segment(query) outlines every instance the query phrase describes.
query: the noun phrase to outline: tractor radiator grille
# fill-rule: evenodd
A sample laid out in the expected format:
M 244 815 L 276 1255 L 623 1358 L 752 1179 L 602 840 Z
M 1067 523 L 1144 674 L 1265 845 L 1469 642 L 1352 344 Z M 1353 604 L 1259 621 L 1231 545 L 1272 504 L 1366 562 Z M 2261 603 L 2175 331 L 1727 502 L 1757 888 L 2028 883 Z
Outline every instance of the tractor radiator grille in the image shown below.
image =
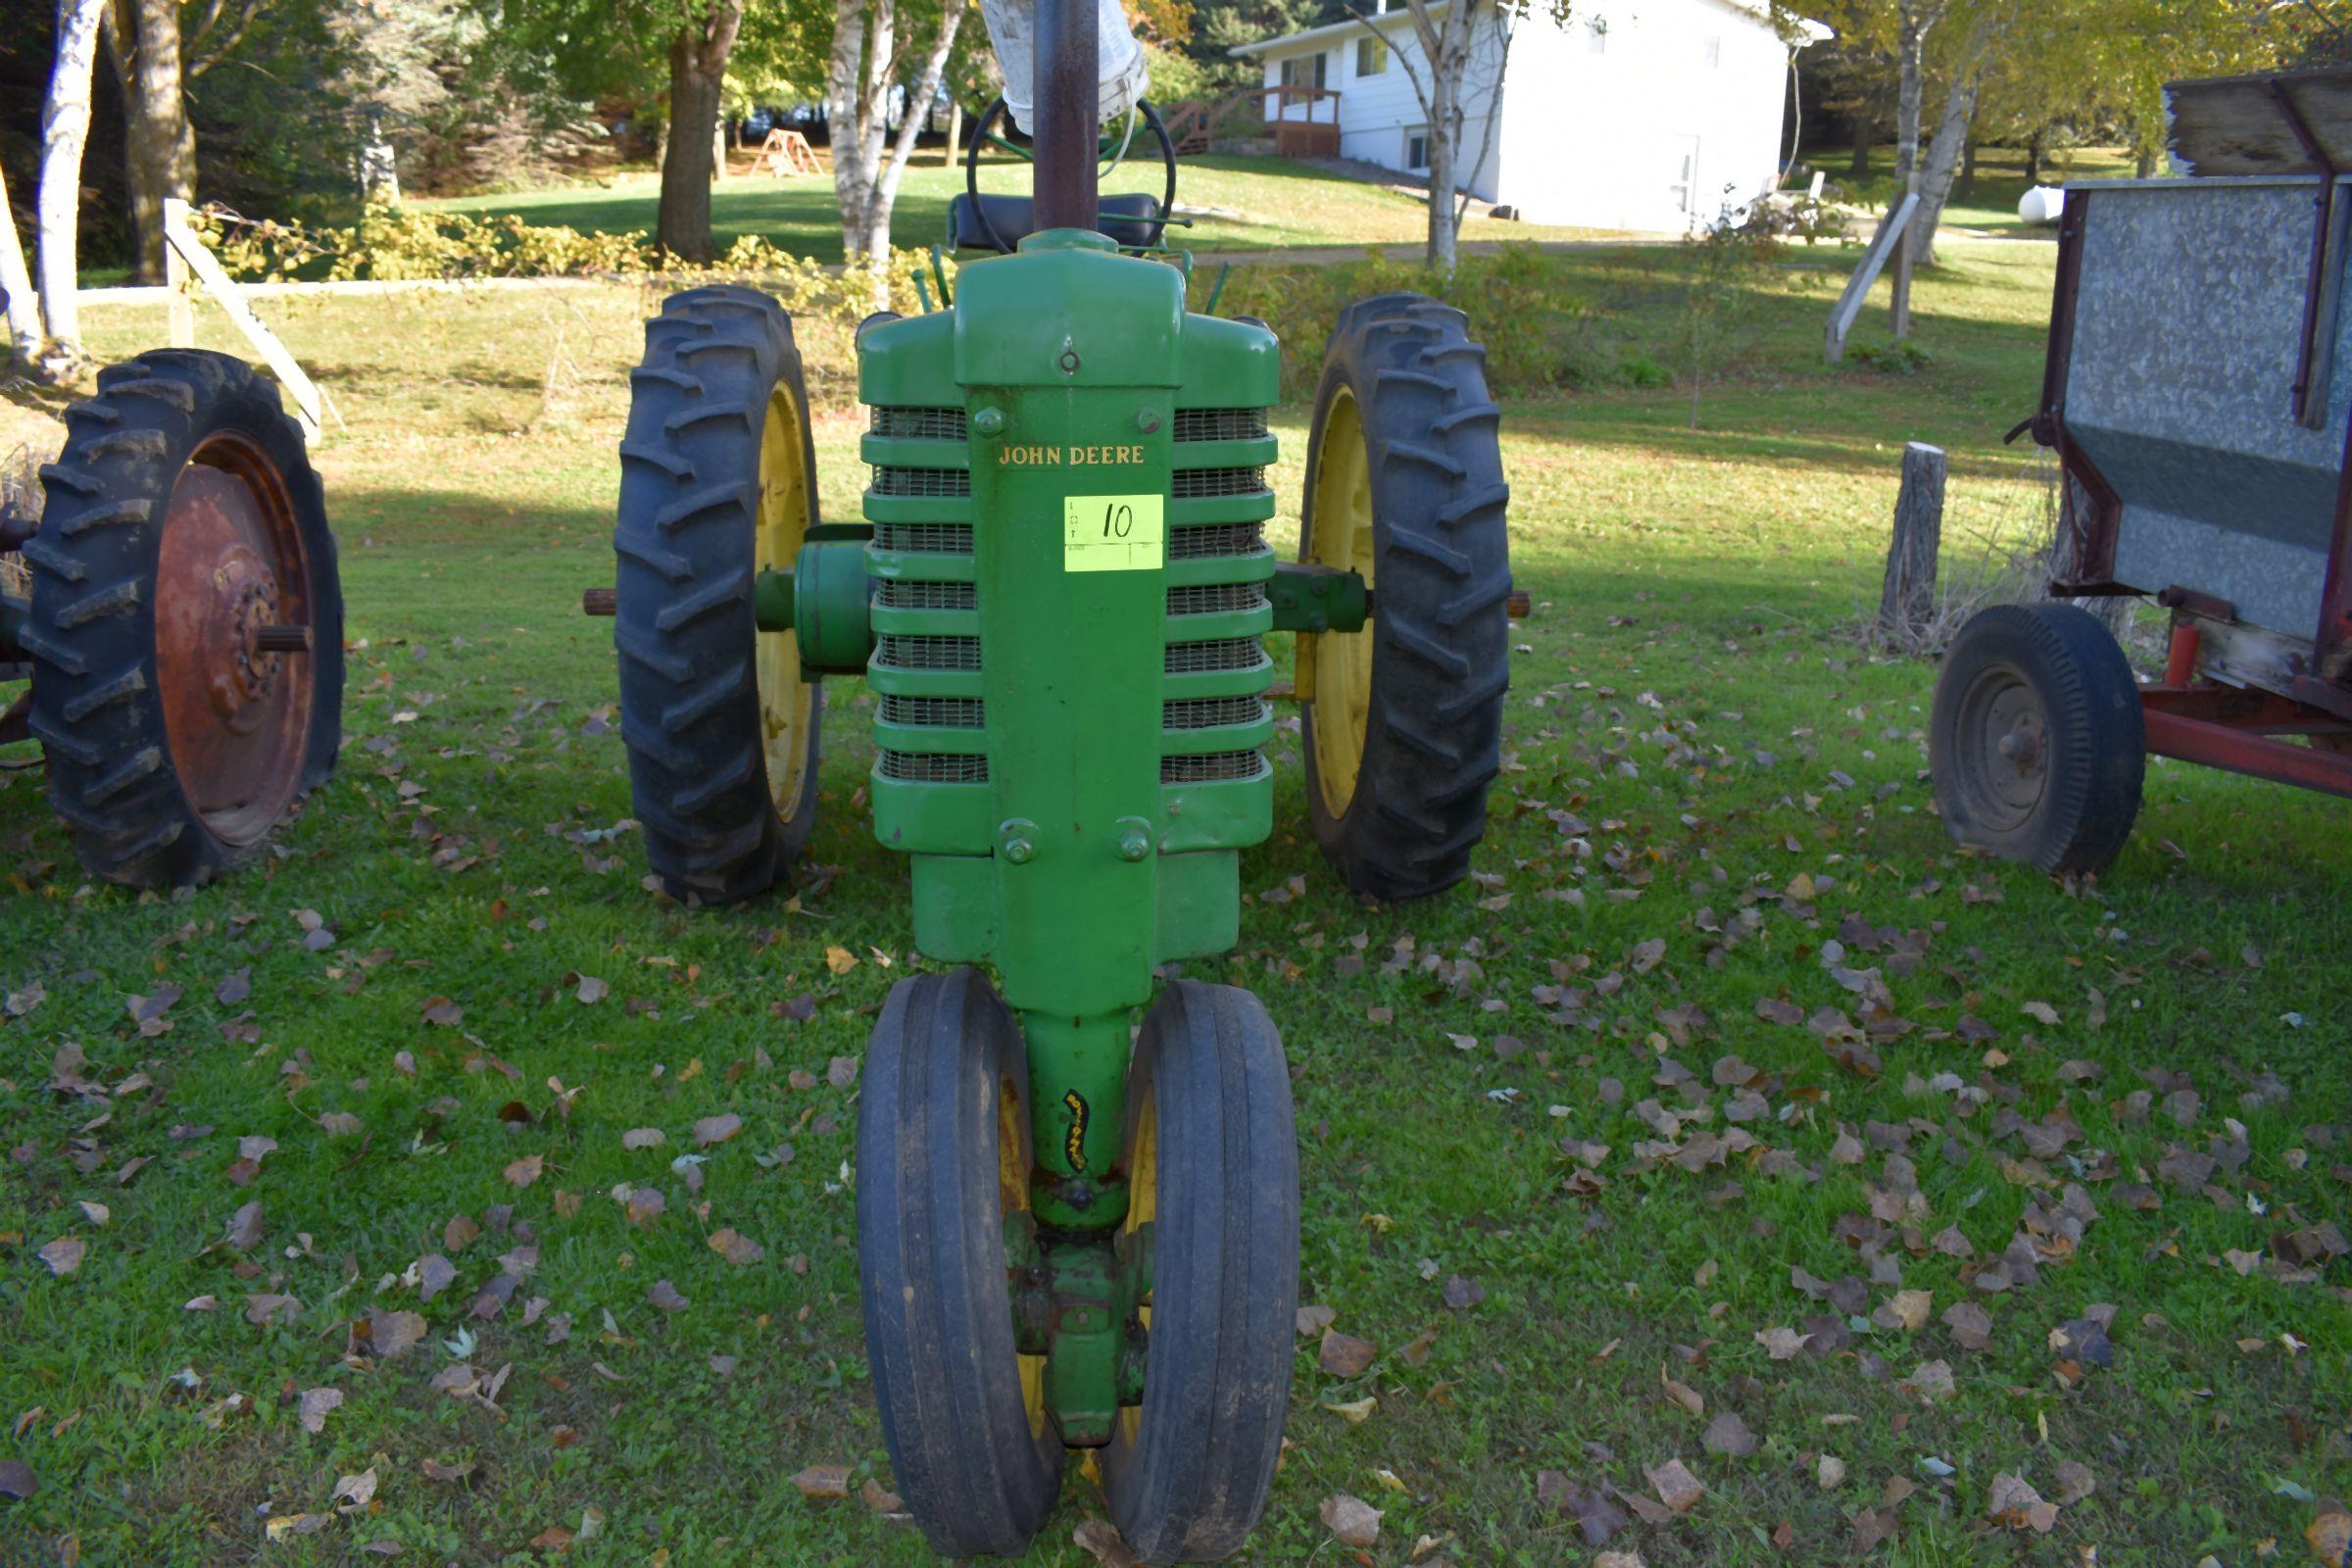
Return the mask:
M 957 754 L 908 753 L 887 750 L 880 753 L 880 773 L 887 779 L 945 784 L 974 784 L 988 782 L 988 766 L 986 757 Z
M 1259 639 L 1252 637 L 1179 643 L 1170 643 L 1165 650 L 1164 671 L 1169 674 L 1237 670 L 1256 667 L 1265 658 Z
M 1264 546 L 1257 522 L 1175 526 L 1170 532 L 1169 555 L 1171 560 L 1180 560 L 1253 555 Z
M 888 497 L 967 498 L 971 493 L 969 471 L 961 468 L 923 468 L 874 466 L 872 469 L 871 494 Z
M 893 694 L 882 697 L 880 709 L 881 722 L 906 725 L 961 728 L 981 728 L 984 724 L 984 705 L 981 699 L 915 697 Z
M 971 583 L 919 581 L 906 579 L 887 579 L 881 585 L 876 603 L 885 608 L 912 610 L 970 611 L 976 609 L 976 585 Z
M 967 437 L 966 413 L 962 408 L 875 407 L 871 409 L 869 428 L 872 434 L 883 437 L 964 441 Z
M 1216 698 L 1177 700 L 1163 703 L 1163 730 L 1176 731 L 1234 726 L 1259 722 L 1267 716 L 1267 705 L 1257 696 L 1233 696 Z
M 875 662 L 880 668 L 970 671 L 981 669 L 980 640 L 973 637 L 950 637 L 884 635 L 878 639 Z
M 1176 499 L 1190 499 L 1253 495 L 1267 491 L 1263 468 L 1251 466 L 1177 469 L 1172 476 L 1172 496 Z
M 1163 757 L 1159 774 L 1162 783 L 1177 783 L 1245 780 L 1258 777 L 1268 767 L 1262 754 L 1254 750 L 1234 752 Z
M 1256 408 L 1177 410 L 1173 416 L 1173 439 L 1179 443 L 1263 438 L 1268 432 L 1264 410 Z
M 1167 592 L 1166 612 L 1172 616 L 1251 611 L 1268 607 L 1269 602 L 1257 582 L 1244 583 L 1193 585 L 1170 588 Z
M 973 529 L 969 524 L 881 522 L 874 525 L 873 548 L 883 551 L 957 555 L 973 555 Z

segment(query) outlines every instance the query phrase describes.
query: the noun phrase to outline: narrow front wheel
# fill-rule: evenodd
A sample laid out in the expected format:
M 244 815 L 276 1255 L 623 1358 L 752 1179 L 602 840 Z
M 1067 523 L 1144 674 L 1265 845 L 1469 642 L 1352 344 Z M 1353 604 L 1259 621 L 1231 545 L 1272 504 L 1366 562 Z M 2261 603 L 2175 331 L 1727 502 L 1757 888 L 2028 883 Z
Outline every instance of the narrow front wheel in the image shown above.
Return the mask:
M 866 1345 L 876 1401 L 899 1492 L 935 1551 L 947 1555 L 1010 1554 L 1023 1549 L 1054 1503 L 1065 1451 L 1043 1404 L 1043 1357 L 1018 1354 L 1012 1314 L 1010 1243 L 1025 1237 L 1034 1251 L 1028 1194 L 1030 1147 L 1025 1059 L 1015 1020 L 977 970 L 903 980 L 891 993 L 868 1043 L 858 1135 L 858 1226 Z
M 1122 1248 L 1149 1259 L 1150 1287 L 1136 1312 L 1147 1345 L 1141 1403 L 1125 1406 L 1100 1463 L 1113 1520 L 1131 1548 L 1152 1563 L 1212 1561 L 1238 1550 L 1266 1505 L 1280 1450 L 1288 1401 L 1298 1294 L 1298 1184 L 1292 1102 L 1280 1036 L 1257 999 L 1239 988 L 1180 980 L 1165 991 L 1145 1019 L 1129 1074 L 1123 1159 L 1130 1203 Z

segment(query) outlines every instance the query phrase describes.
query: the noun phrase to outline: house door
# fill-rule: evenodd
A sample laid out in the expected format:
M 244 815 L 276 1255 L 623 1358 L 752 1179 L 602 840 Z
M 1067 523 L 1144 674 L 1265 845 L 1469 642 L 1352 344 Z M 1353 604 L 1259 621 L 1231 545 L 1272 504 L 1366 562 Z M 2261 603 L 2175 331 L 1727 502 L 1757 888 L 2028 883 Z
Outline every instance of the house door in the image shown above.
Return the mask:
M 1669 176 L 1669 194 L 1674 209 L 1680 213 L 1689 226 L 1696 226 L 1700 217 L 1698 180 L 1700 139 L 1694 135 L 1673 135 L 1668 137 L 1666 166 Z

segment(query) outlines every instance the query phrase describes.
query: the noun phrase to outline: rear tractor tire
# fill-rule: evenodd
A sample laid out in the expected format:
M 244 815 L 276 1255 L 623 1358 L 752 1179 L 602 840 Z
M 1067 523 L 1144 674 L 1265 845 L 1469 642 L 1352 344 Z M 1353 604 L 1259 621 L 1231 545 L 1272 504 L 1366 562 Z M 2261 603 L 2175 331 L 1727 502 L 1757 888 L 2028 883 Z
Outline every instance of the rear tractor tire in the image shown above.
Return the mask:
M 34 576 L 23 643 L 32 664 L 29 729 L 43 746 L 52 806 L 74 829 L 80 861 L 97 878 L 143 889 L 197 885 L 252 857 L 302 796 L 325 780 L 338 754 L 344 622 L 334 541 L 301 430 L 283 411 L 275 385 L 241 361 L 209 351 L 156 350 L 99 371 L 97 395 L 67 409 L 68 439 L 58 461 L 42 468 L 45 497 L 41 527 L 22 552 Z
M 2052 875 L 2100 872 L 2120 855 L 2140 807 L 2145 761 L 2143 715 L 2136 681 L 2120 646 L 2098 619 L 2073 605 L 1993 606 L 1969 619 L 1947 651 L 1936 684 L 1930 727 L 1930 759 L 1935 800 L 1952 838 Z
M 1372 618 L 1359 632 L 1300 634 L 1297 642 L 1308 805 L 1316 839 L 1347 885 L 1359 894 L 1388 901 L 1429 896 L 1461 881 L 1485 830 L 1487 788 L 1499 769 L 1500 721 L 1509 678 L 1507 489 L 1499 453 L 1499 411 L 1485 387 L 1483 348 L 1470 340 L 1463 313 L 1422 296 L 1397 292 L 1359 301 L 1346 309 L 1327 345 L 1309 440 L 1299 554 L 1304 563 L 1359 573 L 1372 592 Z
M 759 570 L 790 567 L 818 513 L 806 383 L 789 318 L 771 298 L 747 286 L 715 285 L 673 294 L 647 324 L 645 359 L 631 373 L 631 403 L 623 439 L 616 531 L 615 645 L 633 801 L 653 869 L 673 898 L 717 905 L 760 895 L 786 873 L 808 843 L 816 812 L 821 697 L 815 677 L 803 673 L 794 633 L 759 630 L 753 583 Z

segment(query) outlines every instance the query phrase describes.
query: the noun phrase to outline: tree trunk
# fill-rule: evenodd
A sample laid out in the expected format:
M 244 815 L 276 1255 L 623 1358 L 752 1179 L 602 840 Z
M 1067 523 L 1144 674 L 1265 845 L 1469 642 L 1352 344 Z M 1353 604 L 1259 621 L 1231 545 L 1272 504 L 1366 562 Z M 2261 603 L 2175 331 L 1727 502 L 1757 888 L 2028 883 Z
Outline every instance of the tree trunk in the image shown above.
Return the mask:
M 1899 9 L 1897 35 L 1899 72 L 1897 138 L 1895 172 L 1896 199 L 1911 188 L 1918 170 L 1924 91 L 1924 49 L 1927 35 L 1938 14 L 1906 0 Z
M 2039 125 L 2034 128 L 2028 143 L 2025 175 L 2027 186 L 2031 188 L 2041 183 L 2041 168 L 2047 131 L 2047 125 Z
M 42 115 L 42 154 L 36 211 L 38 242 L 38 289 L 48 336 L 68 370 L 83 358 L 78 332 L 76 249 L 81 163 L 89 129 L 92 81 L 104 0 L 58 0 L 55 66 Z
M 1936 265 L 1936 230 L 1951 192 L 1963 147 L 1968 141 L 1991 41 L 1989 25 L 1979 23 L 1955 71 L 1940 120 L 1917 182 L 1921 200 L 1906 237 L 1907 250 L 1915 265 Z
M 4 177 L 0 177 L 0 296 L 4 296 L 9 338 L 16 359 L 28 367 L 35 365 L 42 343 L 40 313 L 7 195 Z
M 1975 196 L 1979 148 L 1977 140 L 1972 133 L 1963 149 L 1962 167 L 1954 193 L 1964 200 L 1973 200 Z
M 853 262 L 866 255 L 870 235 L 869 215 L 884 134 L 882 121 L 895 48 L 895 0 L 836 0 L 836 29 L 828 64 L 827 102 L 833 172 L 846 259 Z
M 892 218 L 901 177 L 914 150 L 956 36 L 964 8 L 958 3 L 943 7 L 939 28 L 930 44 L 892 149 L 869 189 L 865 220 L 863 253 L 871 263 L 873 309 L 889 309 L 888 278 Z
M 946 136 L 945 168 L 953 169 L 958 164 L 960 157 L 960 139 L 962 127 L 962 112 L 959 98 L 952 95 Z
M 1847 172 L 1849 177 L 1857 180 L 1868 177 L 1871 172 L 1871 151 L 1878 128 L 1873 119 L 1866 111 L 1856 110 L 1852 123 L 1853 144 Z
M 194 136 L 186 114 L 179 21 L 174 0 L 108 0 L 101 22 L 125 105 L 125 172 L 134 237 L 133 276 L 139 282 L 158 282 L 165 276 L 163 203 L 168 199 L 192 201 L 195 171 Z
M 722 78 L 741 22 L 740 0 L 713 0 L 703 22 L 688 22 L 673 37 L 670 48 L 669 122 L 662 153 L 657 241 L 662 250 L 689 262 L 708 262 L 713 254 L 710 226 L 710 182 Z

